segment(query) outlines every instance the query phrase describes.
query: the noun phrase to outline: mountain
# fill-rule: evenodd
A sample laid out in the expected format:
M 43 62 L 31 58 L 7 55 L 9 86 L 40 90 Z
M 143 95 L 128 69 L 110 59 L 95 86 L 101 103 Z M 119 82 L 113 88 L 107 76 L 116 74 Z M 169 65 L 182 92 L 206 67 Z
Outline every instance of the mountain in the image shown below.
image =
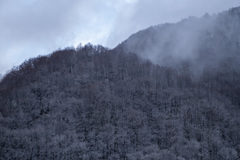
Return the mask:
M 213 16 L 207 15 L 201 18 L 189 18 L 175 24 L 166 24 L 149 28 L 134 34 L 128 39 L 113 49 L 108 49 L 102 46 L 94 46 L 90 44 L 77 48 L 66 48 L 62 50 L 58 50 L 47 56 L 42 56 L 30 59 L 4 76 L 0 84 L 0 159 L 80 159 L 84 160 L 97 159 L 149 160 L 154 159 L 182 160 L 187 159 L 238 159 L 240 155 L 240 116 L 240 99 L 239 42 L 239 29 L 240 8 L 234 8 Z

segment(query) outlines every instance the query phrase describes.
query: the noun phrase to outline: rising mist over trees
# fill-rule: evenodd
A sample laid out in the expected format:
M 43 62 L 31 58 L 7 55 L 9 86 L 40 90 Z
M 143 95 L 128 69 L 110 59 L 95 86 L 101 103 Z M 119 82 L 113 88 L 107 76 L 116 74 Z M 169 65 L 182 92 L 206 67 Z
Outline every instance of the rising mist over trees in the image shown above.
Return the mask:
M 238 32 L 240 24 L 239 8 L 234 8 L 227 11 L 213 15 L 206 14 L 200 18 L 190 17 L 175 24 L 164 24 L 156 26 L 140 31 L 132 36 L 117 47 L 122 49 L 126 52 L 134 52 L 144 58 L 149 59 L 156 64 L 174 67 L 178 67 L 179 63 L 187 62 L 190 66 L 191 70 L 196 73 L 200 73 L 205 70 L 216 69 L 224 63 L 229 63 L 229 61 L 237 66 L 232 66 L 239 71 L 238 63 L 239 65 L 240 33 Z M 219 68 L 221 71 L 223 68 Z
M 214 16 L 206 15 L 200 19 L 190 18 L 175 24 L 167 24 L 147 29 L 133 35 L 123 43 L 111 50 L 101 46 L 94 46 L 90 44 L 77 48 L 68 48 L 56 51 L 47 56 L 42 56 L 30 59 L 14 69 L 4 76 L 0 84 L 0 159 L 93 159 L 113 159 L 134 160 L 139 159 L 143 160 L 160 159 L 177 160 L 190 159 L 238 159 L 240 151 L 240 102 L 239 39 L 239 30 L 240 8 L 235 8 Z M 179 39 L 182 35 L 184 39 Z

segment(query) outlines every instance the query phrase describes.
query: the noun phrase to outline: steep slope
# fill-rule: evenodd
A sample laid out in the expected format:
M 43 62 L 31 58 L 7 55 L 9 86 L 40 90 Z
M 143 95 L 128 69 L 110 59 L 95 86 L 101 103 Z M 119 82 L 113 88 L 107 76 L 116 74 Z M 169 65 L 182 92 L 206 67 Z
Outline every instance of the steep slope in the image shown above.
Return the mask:
M 147 38 L 155 37 L 162 29 L 169 30 L 189 21 L 187 20 L 175 25 L 165 25 L 159 28 L 151 29 L 146 30 L 151 33 L 156 29 L 156 34 L 141 32 L 144 36 L 135 35 L 113 50 L 109 50 L 101 46 L 88 45 L 77 49 L 69 48 L 57 51 L 48 56 L 42 56 L 28 60 L 5 76 L 0 84 L 0 159 L 116 159 L 131 160 L 140 159 L 144 160 L 157 159 L 235 159 L 239 158 L 240 148 L 240 119 L 239 115 L 240 103 L 240 75 L 236 66 L 238 62 L 236 58 L 229 60 L 233 63 L 220 67 L 217 59 L 217 70 L 205 68 L 198 76 L 194 75 L 192 67 L 195 61 L 190 61 L 188 55 L 180 60 L 166 57 L 166 64 L 174 59 L 174 64 L 170 66 L 162 66 L 140 58 L 145 53 L 155 53 L 156 42 L 146 43 Z M 224 61 L 229 59 L 222 50 L 223 45 L 210 46 L 217 51 L 205 48 L 204 44 L 201 52 L 196 52 L 200 62 L 205 62 L 203 54 L 214 54 L 215 58 Z M 230 40 L 228 48 L 230 57 L 239 53 L 238 46 L 231 43 L 239 38 L 235 31 Z M 226 15 L 233 13 L 237 13 L 235 9 L 221 14 Z M 229 30 L 220 33 L 213 36 L 227 35 Z M 195 26 L 201 25 L 200 20 L 191 23 Z M 169 45 L 178 44 L 180 40 L 174 43 L 169 39 Z M 203 35 L 203 39 L 209 37 Z M 195 56 L 190 60 L 196 60 Z M 169 46 L 170 51 L 174 50 Z
M 229 94 L 227 88 L 231 86 L 231 94 L 236 96 L 231 97 L 233 102 L 240 104 L 239 96 L 240 84 L 240 31 L 239 33 L 240 25 L 240 6 L 218 14 L 212 15 L 205 14 L 203 17 L 199 18 L 190 17 L 175 24 L 165 24 L 149 28 L 138 32 L 129 37 L 127 40 L 117 46 L 116 49 L 129 53 L 135 53 L 144 59 L 148 59 L 155 64 L 170 67 L 178 70 L 183 67 L 188 71 L 192 79 L 197 80 L 208 77 L 208 79 L 216 79 L 217 81 L 212 81 L 213 84 L 211 84 L 213 89 L 219 89 L 223 93 Z
M 58 51 L 47 57 L 40 57 L 27 61 L 7 75 L 0 84 L 0 133 L 1 159 L 71 159 L 162 159 L 223 159 L 227 157 L 234 159 L 239 156 L 239 107 L 233 104 L 225 95 L 211 87 L 213 80 L 193 82 L 184 69 L 181 74 L 170 68 L 156 66 L 140 59 L 134 54 L 125 54 L 121 52 L 107 50 L 101 47 L 87 46 L 79 50 L 69 49 Z

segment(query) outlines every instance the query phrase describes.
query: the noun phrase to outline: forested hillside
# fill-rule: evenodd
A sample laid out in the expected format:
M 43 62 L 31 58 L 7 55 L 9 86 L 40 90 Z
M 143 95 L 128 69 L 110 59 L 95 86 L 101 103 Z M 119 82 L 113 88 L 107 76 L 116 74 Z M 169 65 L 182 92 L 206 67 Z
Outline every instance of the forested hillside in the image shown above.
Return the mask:
M 135 34 L 118 46 L 111 50 L 101 46 L 94 46 L 90 44 L 77 48 L 68 48 L 56 51 L 49 55 L 30 59 L 4 76 L 0 84 L 0 159 L 71 159 L 94 160 L 101 159 L 142 160 L 163 159 L 172 160 L 197 159 L 201 160 L 214 159 L 222 160 L 229 159 L 234 160 L 240 158 L 240 72 L 239 68 L 240 60 L 239 40 L 240 16 L 240 7 L 213 16 L 207 15 L 199 19 L 192 18 L 184 20 L 176 24 L 167 24 L 147 29 Z M 187 36 L 183 42 L 178 35 L 184 30 Z M 220 24 L 213 27 L 211 25 L 202 27 L 206 20 L 210 24 Z M 183 47 L 188 45 L 188 49 Z

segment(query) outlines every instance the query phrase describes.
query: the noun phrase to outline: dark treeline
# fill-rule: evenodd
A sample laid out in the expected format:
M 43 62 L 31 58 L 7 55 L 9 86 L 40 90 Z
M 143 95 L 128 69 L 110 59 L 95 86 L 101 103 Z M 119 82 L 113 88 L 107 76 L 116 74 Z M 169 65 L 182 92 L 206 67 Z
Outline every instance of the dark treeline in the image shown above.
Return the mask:
M 240 119 L 239 115 L 240 103 L 240 71 L 234 66 L 240 63 L 237 59 L 233 62 L 231 54 L 240 52 L 236 50 L 230 52 L 225 58 L 221 53 L 221 63 L 216 63 L 217 69 L 210 69 L 204 68 L 197 76 L 190 60 L 185 60 L 178 63 L 173 67 L 154 63 L 141 57 L 137 50 L 130 52 L 119 46 L 112 50 L 99 46 L 94 46 L 89 44 L 83 47 L 59 50 L 49 55 L 30 59 L 4 76 L 0 84 L 0 159 L 80 159 L 84 160 L 107 159 L 138 160 L 165 159 L 171 160 L 197 159 L 201 160 L 210 159 L 238 159 L 240 151 Z

